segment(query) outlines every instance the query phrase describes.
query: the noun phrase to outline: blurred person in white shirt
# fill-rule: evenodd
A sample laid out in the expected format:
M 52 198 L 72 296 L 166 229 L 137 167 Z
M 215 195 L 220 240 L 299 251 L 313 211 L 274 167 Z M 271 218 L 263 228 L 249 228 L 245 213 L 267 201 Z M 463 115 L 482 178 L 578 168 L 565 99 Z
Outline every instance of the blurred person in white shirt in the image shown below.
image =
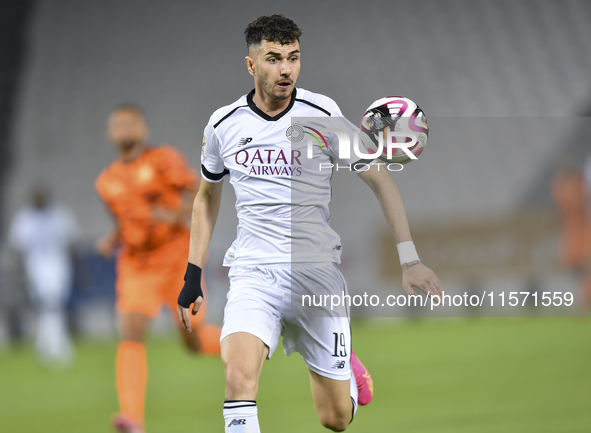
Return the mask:
M 71 291 L 73 278 L 73 247 L 78 235 L 78 225 L 74 214 L 67 208 L 53 202 L 49 192 L 45 187 L 37 186 L 31 190 L 30 203 L 18 212 L 12 222 L 9 233 L 9 243 L 13 249 L 20 253 L 29 295 L 38 312 L 36 338 L 36 348 L 41 362 L 46 365 L 67 365 L 72 361 L 73 349 L 67 325 L 66 306 Z

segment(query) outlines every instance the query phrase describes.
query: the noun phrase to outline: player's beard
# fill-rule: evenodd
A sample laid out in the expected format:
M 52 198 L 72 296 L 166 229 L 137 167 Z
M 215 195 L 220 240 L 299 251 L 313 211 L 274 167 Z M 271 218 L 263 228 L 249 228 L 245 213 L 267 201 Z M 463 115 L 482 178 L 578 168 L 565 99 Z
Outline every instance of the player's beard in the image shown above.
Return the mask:
M 290 90 L 287 94 L 283 95 L 283 94 L 280 95 L 276 93 L 276 85 L 281 82 L 286 81 L 292 81 L 289 79 L 281 79 L 274 82 L 269 86 L 267 82 L 262 87 L 269 98 L 274 101 L 280 101 L 291 98 L 293 92 L 294 86 L 293 82 Z
M 140 144 L 142 142 L 139 140 L 134 140 L 128 139 L 130 140 L 121 140 L 118 144 L 120 151 L 124 152 L 128 152 L 130 151 Z

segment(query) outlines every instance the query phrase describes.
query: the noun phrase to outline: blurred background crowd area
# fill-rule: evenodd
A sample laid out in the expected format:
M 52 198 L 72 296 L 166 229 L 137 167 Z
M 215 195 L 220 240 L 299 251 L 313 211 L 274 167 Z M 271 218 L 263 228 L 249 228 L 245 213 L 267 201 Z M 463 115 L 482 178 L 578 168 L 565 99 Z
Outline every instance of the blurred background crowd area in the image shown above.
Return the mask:
M 579 306 L 584 307 L 591 246 L 590 212 L 591 168 L 584 165 L 591 151 L 591 4 L 584 0 L 545 1 L 479 0 L 324 2 L 305 0 L 283 4 L 276 2 L 113 0 L 2 0 L 0 16 L 0 347 L 34 334 L 37 299 L 26 271 L 27 264 L 17 225 L 49 227 L 47 221 L 24 215 L 59 208 L 51 223 L 68 227 L 59 240 L 71 276 L 62 297 L 70 328 L 81 335 L 98 337 L 114 335 L 114 261 L 98 257 L 93 247 L 96 239 L 112 225 L 93 188 L 96 177 L 116 156 L 105 136 L 107 115 L 121 102 L 134 102 L 145 109 L 154 144 L 169 143 L 181 149 L 198 169 L 202 130 L 214 110 L 235 100 L 254 86 L 243 64 L 246 49 L 242 34 L 247 23 L 261 14 L 284 13 L 301 26 L 302 70 L 298 86 L 331 96 L 350 120 L 357 124 L 369 103 L 386 95 L 403 95 L 416 101 L 425 111 L 432 133 L 422 158 L 392 176 L 401 190 L 419 255 L 436 271 L 449 293 L 471 290 L 544 290 L 576 292 Z M 342 235 L 344 250 L 342 269 L 351 292 L 402 293 L 396 249 L 376 202 L 356 176 L 336 172 L 331 210 L 333 227 Z M 212 321 L 220 323 L 228 283 L 221 259 L 235 235 L 234 195 L 227 184 L 206 271 Z M 155 327 L 164 330 L 171 324 L 164 318 Z M 358 316 L 376 314 L 370 311 L 357 311 Z M 39 207 L 39 196 L 48 203 Z

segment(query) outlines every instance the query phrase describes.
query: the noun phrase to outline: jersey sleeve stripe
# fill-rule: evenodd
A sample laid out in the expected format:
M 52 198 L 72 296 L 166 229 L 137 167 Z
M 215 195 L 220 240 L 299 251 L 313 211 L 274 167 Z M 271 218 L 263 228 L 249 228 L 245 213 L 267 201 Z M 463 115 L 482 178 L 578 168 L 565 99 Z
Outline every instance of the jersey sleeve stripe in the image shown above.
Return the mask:
M 206 180 L 211 182 L 216 183 L 222 180 L 225 176 L 229 174 L 229 170 L 227 169 L 223 169 L 225 170 L 220 173 L 212 173 L 208 171 L 204 165 L 201 166 L 202 175 Z
M 238 106 L 233 109 L 228 113 L 222 117 L 219 121 L 214 124 L 213 126 L 214 130 L 218 126 L 226 119 L 229 117 L 240 108 L 248 106 L 246 105 L 240 105 L 242 106 Z
M 331 116 L 331 113 L 327 110 L 309 101 L 302 99 L 297 99 L 296 97 L 296 101 L 304 103 L 317 109 L 323 112 L 329 116 Z

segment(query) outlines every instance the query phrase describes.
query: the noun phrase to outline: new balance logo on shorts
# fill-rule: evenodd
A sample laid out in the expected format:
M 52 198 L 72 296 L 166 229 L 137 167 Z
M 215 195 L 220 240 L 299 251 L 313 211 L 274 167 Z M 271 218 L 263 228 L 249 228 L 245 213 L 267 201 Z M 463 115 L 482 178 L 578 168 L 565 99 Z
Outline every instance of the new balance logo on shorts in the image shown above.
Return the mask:
M 334 369 L 341 369 L 345 368 L 345 362 L 344 360 L 342 361 L 336 361 L 334 365 L 331 367 Z
M 244 137 L 246 138 L 242 138 L 239 140 L 238 147 L 241 147 L 251 142 L 252 141 L 252 137 Z
M 234 425 L 246 425 L 246 419 L 233 419 L 228 425 L 228 427 L 230 427 Z

